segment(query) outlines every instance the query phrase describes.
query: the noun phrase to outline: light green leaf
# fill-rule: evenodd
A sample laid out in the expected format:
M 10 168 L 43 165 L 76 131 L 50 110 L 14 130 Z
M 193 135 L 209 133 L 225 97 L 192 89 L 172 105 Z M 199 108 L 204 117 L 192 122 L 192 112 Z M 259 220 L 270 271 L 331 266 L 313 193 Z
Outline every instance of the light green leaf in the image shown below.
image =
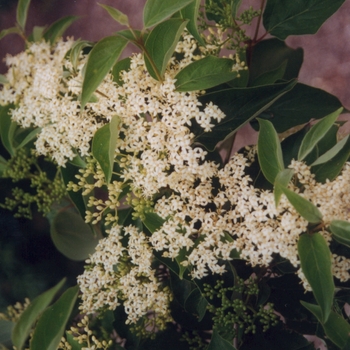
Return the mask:
M 61 289 L 65 282 L 65 278 L 58 283 L 58 284 L 47 291 L 43 293 L 34 299 L 27 308 L 21 315 L 13 330 L 12 337 L 13 344 L 18 350 L 22 350 L 28 337 L 35 322 L 38 317 L 46 308 L 50 304 L 57 292 Z
M 81 51 L 82 50 L 86 47 L 91 47 L 92 45 L 92 43 L 88 41 L 84 40 L 83 41 L 79 40 L 77 40 L 73 45 L 71 48 L 69 56 L 71 62 L 75 70 L 76 69 L 77 69 L 79 61 L 79 59 Z
M 238 76 L 237 71 L 231 71 L 234 63 L 233 60 L 225 58 L 221 58 L 214 56 L 209 56 L 193 62 L 180 71 L 175 77 L 176 81 L 175 85 L 177 91 L 182 91 L 182 92 L 198 90 L 204 90 L 232 80 Z
M 103 80 L 107 74 L 114 65 L 127 44 L 127 40 L 118 36 L 110 36 L 104 38 L 96 44 L 90 52 L 86 68 L 82 91 L 81 102 L 81 109 L 83 109 L 91 96 Z
M 326 335 L 329 339 L 341 349 L 348 350 L 345 346 L 347 345 L 350 338 L 350 324 L 342 317 L 338 314 L 333 311 L 330 312 L 328 319 L 324 324 L 322 321 L 322 313 L 321 308 L 317 305 L 312 304 L 302 301 L 301 300 L 301 304 L 313 314 L 319 321 L 322 325 Z
M 145 45 L 145 63 L 148 71 L 153 78 L 159 81 L 163 76 L 169 61 L 173 53 L 181 35 L 188 22 L 181 19 L 173 18 L 159 24 L 154 28 L 148 36 Z
M 311 164 L 311 166 L 314 166 L 322 164 L 327 162 L 337 155 L 343 148 L 347 142 L 349 138 L 349 135 L 348 135 L 345 137 L 334 146 L 325 153 L 319 157 L 316 161 Z
M 90 255 L 94 253 L 96 245 L 97 245 L 100 237 L 94 236 L 89 225 L 84 221 L 81 215 L 66 210 L 62 210 L 54 217 L 50 229 L 50 235 L 55 246 L 60 252 L 71 260 L 80 261 L 87 259 Z
M 265 177 L 270 183 L 274 184 L 277 174 L 284 169 L 284 165 L 281 147 L 279 139 L 277 134 L 271 122 L 262 119 L 258 119 L 259 125 L 260 127 L 258 140 L 257 149 L 258 158 L 261 169 Z
M 314 224 L 318 223 L 322 221 L 322 215 L 318 208 L 313 204 L 309 201 L 298 194 L 286 188 L 282 187 L 280 187 L 283 193 L 285 194 L 289 201 L 301 216 L 309 222 L 313 224 Z
M 1 140 L 4 146 L 12 157 L 15 153 L 15 148 L 13 143 L 14 139 L 15 129 L 16 131 L 17 124 L 11 120 L 10 109 L 14 109 L 14 105 L 10 104 L 5 106 L 0 106 L 0 132 Z
M 330 314 L 333 302 L 334 292 L 334 285 L 332 271 L 331 252 L 324 237 L 319 232 L 314 234 L 304 234 L 300 236 L 298 244 L 298 250 L 302 272 L 303 272 L 312 289 L 315 298 L 321 309 L 322 315 L 322 323 L 326 322 Z
M 117 116 L 113 116 L 110 122 L 99 129 L 95 134 L 93 138 L 92 145 L 92 153 L 94 157 L 100 165 L 104 173 L 107 184 L 111 181 L 113 169 L 114 160 L 116 144 L 118 139 L 119 134 L 119 130 L 120 118 Z
M 71 314 L 78 295 L 79 290 L 78 286 L 67 289 L 57 301 L 53 305 L 46 309 L 39 319 L 35 329 L 33 335 L 30 345 L 30 350 L 56 350 L 64 333 L 67 322 Z
M 16 18 L 18 24 L 22 31 L 24 32 L 26 24 L 29 6 L 30 4 L 30 0 L 19 0 L 17 7 Z
M 54 44 L 57 39 L 63 35 L 63 34 L 69 26 L 79 18 L 78 16 L 66 16 L 56 21 L 48 27 L 48 28 L 44 33 L 44 39 L 52 44 Z
M 345 0 L 300 0 L 292 1 L 268 0 L 263 15 L 263 23 L 266 30 L 271 34 L 282 40 L 286 39 L 287 36 L 292 35 L 312 34 L 316 33 L 325 20 L 338 10 Z
M 43 37 L 43 34 L 46 28 L 45 26 L 34 26 L 33 31 L 31 36 L 33 41 L 35 42 L 39 42 Z
M 285 169 L 281 171 L 280 171 L 277 175 L 274 182 L 274 196 L 276 208 L 278 205 L 281 197 L 283 193 L 282 187 L 286 188 L 288 185 L 292 177 L 293 177 L 294 171 L 293 169 Z
M 330 225 L 330 229 L 335 240 L 342 244 L 347 246 L 350 247 L 350 222 L 341 220 L 333 220 Z
M 233 340 L 230 341 L 222 337 L 217 329 L 214 329 L 212 335 L 211 340 L 207 348 L 207 350 L 236 350 L 236 349 L 233 345 Z
M 201 0 L 194 0 L 180 11 L 181 15 L 182 18 L 185 19 L 189 20 L 188 25 L 187 23 L 187 28 L 190 34 L 197 40 L 200 45 L 205 46 L 205 42 L 203 38 L 199 33 L 197 24 L 199 16 L 199 8 L 201 4 Z
M 147 1 L 144 7 L 143 15 L 143 19 L 145 28 L 147 28 L 156 25 L 180 10 L 194 1 L 195 0 L 176 0 L 178 1 L 170 0 L 147 0 Z
M 343 109 L 342 107 L 325 117 L 312 127 L 305 136 L 301 144 L 298 154 L 298 160 L 302 160 L 312 151 L 319 141 L 323 138 L 334 123 Z
M 131 57 L 128 57 L 119 61 L 114 65 L 112 70 L 113 80 L 115 82 L 119 85 L 122 86 L 124 83 L 120 75 L 121 72 L 123 71 L 127 71 L 130 69 Z
M 3 85 L 8 83 L 9 82 L 5 75 L 1 74 L 0 75 L 0 84 L 1 84 Z
M 20 34 L 20 29 L 17 27 L 10 27 L 12 28 L 4 29 L 0 32 L 0 40 L 6 36 L 10 34 Z
M 105 9 L 114 20 L 123 25 L 127 25 L 128 27 L 129 23 L 128 16 L 123 13 L 117 9 L 113 7 L 99 3 L 97 4 L 101 6 L 101 7 Z

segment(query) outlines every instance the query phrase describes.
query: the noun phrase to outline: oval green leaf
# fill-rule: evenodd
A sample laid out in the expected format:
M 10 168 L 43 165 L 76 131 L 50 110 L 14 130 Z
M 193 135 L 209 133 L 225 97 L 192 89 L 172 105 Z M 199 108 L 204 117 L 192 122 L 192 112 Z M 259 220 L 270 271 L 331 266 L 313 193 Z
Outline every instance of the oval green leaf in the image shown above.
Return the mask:
M 341 220 L 333 220 L 330 225 L 330 229 L 332 233 L 335 240 L 342 244 L 347 246 L 350 247 L 350 222 Z
M 129 57 L 126 58 L 119 61 L 114 65 L 112 70 L 113 80 L 115 82 L 119 85 L 121 86 L 125 83 L 124 82 L 121 78 L 120 73 L 123 71 L 128 71 L 130 68 L 131 58 Z
M 30 0 L 19 0 L 17 7 L 16 18 L 17 22 L 19 26 L 22 30 L 24 33 L 27 17 L 28 11 L 30 3 Z
M 274 182 L 274 196 L 276 208 L 278 206 L 282 193 L 283 195 L 282 187 L 286 188 L 288 185 L 292 177 L 293 177 L 294 171 L 293 169 L 285 169 L 281 171 L 277 174 L 277 175 Z
M 270 183 L 274 184 L 277 174 L 284 169 L 284 165 L 281 147 L 279 139 L 277 133 L 274 128 L 271 122 L 262 119 L 258 119 L 259 124 L 260 128 L 257 146 L 257 151 L 259 163 L 262 171 L 265 177 Z
M 145 28 L 153 26 L 161 22 L 186 6 L 193 2 L 195 0 L 176 0 L 178 1 L 170 0 L 147 0 L 147 1 L 144 7 L 143 15 L 143 19 Z
M 263 15 L 263 22 L 264 26 L 269 33 L 283 40 L 290 35 L 315 34 L 325 20 L 338 10 L 345 0 L 314 0 L 292 1 L 268 0 Z
M 92 145 L 92 153 L 94 157 L 100 165 L 104 173 L 107 184 L 111 181 L 113 169 L 114 160 L 116 144 L 118 139 L 119 131 L 120 118 L 117 116 L 113 116 L 110 122 L 98 130 L 95 134 L 93 138 Z
M 80 17 L 77 16 L 66 16 L 56 21 L 52 24 L 51 24 L 47 30 L 46 29 L 43 36 L 45 40 L 50 42 L 52 44 L 60 37 L 61 37 L 68 27 Z
M 322 323 L 326 322 L 330 314 L 333 302 L 334 292 L 334 285 L 332 271 L 331 253 L 324 237 L 319 232 L 314 234 L 304 234 L 300 236 L 298 244 L 298 251 L 302 270 L 311 287 L 316 300 L 321 309 L 322 315 Z
M 188 91 L 203 90 L 208 89 L 221 84 L 232 80 L 238 76 L 237 71 L 231 71 L 234 63 L 233 60 L 225 58 L 221 58 L 213 56 L 208 56 L 204 58 L 193 62 L 180 71 L 175 77 L 176 81 L 175 85 L 177 91 L 187 92 Z
M 71 314 L 78 295 L 79 290 L 78 286 L 67 289 L 57 301 L 53 305 L 46 309 L 39 319 L 33 334 L 30 346 L 30 350 L 56 350 L 60 342 L 65 330 L 66 324 Z
M 232 345 L 233 341 L 231 339 L 230 341 L 222 337 L 217 329 L 214 329 L 212 335 L 210 342 L 207 348 L 207 350 L 236 350 L 236 348 Z
M 321 139 L 325 136 L 336 120 L 341 112 L 342 112 L 343 108 L 341 107 L 334 112 L 325 117 L 312 127 L 305 136 L 301 144 L 298 154 L 298 160 L 303 160 L 314 148 Z
M 116 62 L 125 47 L 127 43 L 127 40 L 118 36 L 110 36 L 104 38 L 94 46 L 89 55 L 84 78 L 81 99 L 81 108 L 83 109 L 96 89 Z
M 112 18 L 119 23 L 123 25 L 129 25 L 129 21 L 128 16 L 123 13 L 117 9 L 113 7 L 106 5 L 98 3 L 98 5 L 105 9 Z
M 32 327 L 34 323 L 38 317 L 46 308 L 50 304 L 57 292 L 61 289 L 65 282 L 65 278 L 58 283 L 58 284 L 47 291 L 43 293 L 34 299 L 27 308 L 28 309 L 24 310 L 14 328 L 12 335 L 12 340 L 13 344 L 18 350 L 22 350 L 23 347 L 31 331 Z
M 84 40 L 77 40 L 73 45 L 71 48 L 69 56 L 71 62 L 75 70 L 77 68 L 81 51 L 83 49 L 86 47 L 91 47 L 92 45 L 92 43 L 88 41 Z
M 60 211 L 54 218 L 51 225 L 50 230 L 51 237 L 56 247 L 60 252 L 71 260 L 82 261 L 88 258 L 90 254 L 93 254 L 100 237 L 94 236 L 89 225 L 85 223 L 82 217 L 78 214 L 68 211 Z
M 0 106 L 0 134 L 2 143 L 5 148 L 9 153 L 12 157 L 15 153 L 15 148 L 13 143 L 14 139 L 15 129 L 16 131 L 17 124 L 11 120 L 10 110 L 14 108 L 14 105 L 10 104 L 5 106 Z
M 0 40 L 6 36 L 10 34 L 20 34 L 20 29 L 17 27 L 10 27 L 12 28 L 4 29 L 0 32 Z
M 312 203 L 298 194 L 284 187 L 280 187 L 283 193 L 285 194 L 289 201 L 301 216 L 309 222 L 313 224 L 321 223 L 322 219 L 322 215 L 318 208 Z
M 188 22 L 183 20 L 184 19 L 173 18 L 159 24 L 154 28 L 148 36 L 145 45 L 145 63 L 148 71 L 153 78 L 157 80 L 161 80 L 163 76 L 169 61 L 173 53 L 182 33 Z

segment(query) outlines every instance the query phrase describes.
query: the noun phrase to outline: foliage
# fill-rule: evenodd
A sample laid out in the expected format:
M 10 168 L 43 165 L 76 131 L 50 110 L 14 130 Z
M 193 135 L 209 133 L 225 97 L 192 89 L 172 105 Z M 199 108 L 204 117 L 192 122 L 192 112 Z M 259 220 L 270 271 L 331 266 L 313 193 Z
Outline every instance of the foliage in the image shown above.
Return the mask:
M 329 348 L 349 349 L 350 326 L 345 306 L 349 302 L 350 222 L 350 144 L 348 135 L 339 140 L 337 120 L 343 109 L 338 99 L 324 91 L 298 83 L 297 78 L 303 59 L 303 49 L 292 49 L 283 42 L 289 35 L 314 34 L 345 0 L 306 0 L 302 2 L 261 1 L 261 8 L 242 10 L 243 0 L 207 0 L 203 7 L 200 0 L 147 0 L 143 12 L 143 29 L 130 28 L 128 16 L 112 6 L 101 5 L 111 17 L 127 28 L 94 43 L 61 39 L 63 32 L 77 18 L 70 16 L 57 21 L 48 28 L 36 28 L 29 36 L 25 29 L 30 0 L 19 0 L 16 25 L 1 32 L 0 37 L 18 33 L 25 41 L 27 49 L 16 57 L 7 57 L 8 73 L 1 77 L 0 106 L 0 175 L 11 183 L 11 192 L 1 205 L 29 218 L 34 206 L 49 219 L 51 238 L 57 249 L 70 259 L 86 261 L 84 273 L 77 277 L 78 285 L 67 289 L 54 301 L 64 281 L 37 297 L 25 308 L 2 316 L 2 341 L 18 349 L 189 349 L 193 350 L 304 349 L 314 348 L 302 335 L 311 334 L 323 339 Z M 231 154 L 236 134 L 247 122 L 260 131 L 257 144 Z M 128 42 L 137 46 L 141 53 L 119 60 Z M 255 26 L 255 35 L 249 38 L 245 29 L 247 25 Z M 257 38 L 261 24 L 266 32 Z

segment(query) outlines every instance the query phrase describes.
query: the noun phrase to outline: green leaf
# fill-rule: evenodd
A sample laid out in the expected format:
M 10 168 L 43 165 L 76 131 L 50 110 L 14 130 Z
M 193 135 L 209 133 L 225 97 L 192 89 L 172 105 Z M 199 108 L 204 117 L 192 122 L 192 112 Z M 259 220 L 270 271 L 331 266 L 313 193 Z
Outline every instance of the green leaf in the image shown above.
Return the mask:
M 67 322 L 70 316 L 77 298 L 79 290 L 78 286 L 75 286 L 68 289 L 64 292 L 57 302 L 44 311 L 42 315 L 39 319 L 36 327 L 34 331 L 30 346 L 30 350 L 56 350 L 64 333 Z
M 279 172 L 275 178 L 274 185 L 274 196 L 276 208 L 278 205 L 281 197 L 283 193 L 282 187 L 286 188 L 288 185 L 292 177 L 293 177 L 294 171 L 293 169 L 283 169 L 283 170 Z
M 0 347 L 2 346 L 7 347 L 4 349 L 10 348 L 12 345 L 11 335 L 14 327 L 15 325 L 15 323 L 13 322 L 1 319 L 0 322 Z
M 217 329 L 214 329 L 212 335 L 211 340 L 207 348 L 207 350 L 236 350 L 236 349 L 233 345 L 233 339 L 230 341 L 227 340 L 222 337 Z
M 304 234 L 300 236 L 298 244 L 298 251 L 300 260 L 301 268 L 312 289 L 315 298 L 321 309 L 322 317 L 322 323 L 326 322 L 330 314 L 333 302 L 334 292 L 334 285 L 332 271 L 331 253 L 324 237 L 319 232 L 314 234 Z
M 185 19 L 189 20 L 188 25 L 187 23 L 187 28 L 189 32 L 197 41 L 200 45 L 205 46 L 205 42 L 203 38 L 199 33 L 197 24 L 199 16 L 199 9 L 201 2 L 201 0 L 195 0 L 185 7 L 181 9 L 180 13 L 182 18 Z
M 259 76 L 253 81 L 252 80 L 251 86 L 256 86 L 273 84 L 274 83 L 278 80 L 282 80 L 283 76 L 284 76 L 288 61 L 286 59 L 280 66 L 275 69 L 263 73 Z
M 128 16 L 123 13 L 117 9 L 113 7 L 99 3 L 98 4 L 98 5 L 105 9 L 112 18 L 119 23 L 123 25 L 129 25 L 129 21 Z
M 142 221 L 143 223 L 151 233 L 153 233 L 159 229 L 160 229 L 163 224 L 164 224 L 166 220 L 162 219 L 158 214 L 154 213 L 145 213 L 145 220 Z
M 34 139 L 35 139 L 36 135 L 41 131 L 41 128 L 35 128 L 27 134 L 26 135 L 22 140 L 18 146 L 15 148 L 21 148 L 28 144 L 30 142 Z
M 19 0 L 17 7 L 16 18 L 16 20 L 19 26 L 23 32 L 24 32 L 26 24 L 29 6 L 30 4 L 30 0 Z
M 119 130 L 120 118 L 117 116 L 113 116 L 110 122 L 97 130 L 93 138 L 92 145 L 92 153 L 94 157 L 98 162 L 102 169 L 105 176 L 106 181 L 108 184 L 111 180 L 113 169 L 114 160 L 116 144 L 118 139 L 119 134 Z
M 256 44 L 252 53 L 251 61 L 249 66 L 250 78 L 250 83 L 257 80 L 261 76 L 269 72 L 273 72 L 284 63 L 286 64 L 284 74 L 279 78 L 288 81 L 292 79 L 297 78 L 303 61 L 303 49 L 299 48 L 295 49 L 288 47 L 284 42 L 274 38 L 271 39 L 263 40 Z
M 235 18 L 237 14 L 237 12 L 243 0 L 233 0 L 233 1 L 231 0 L 231 13 L 233 18 Z
M 350 324 L 342 317 L 338 314 L 333 311 L 330 312 L 328 319 L 325 323 L 322 320 L 322 313 L 321 309 L 318 305 L 314 305 L 303 301 L 300 303 L 313 314 L 319 321 L 322 325 L 326 335 L 329 339 L 341 349 L 348 350 L 348 347 L 345 347 L 349 344 L 348 342 L 350 338 Z
M 87 47 L 91 47 L 92 45 L 92 43 L 88 41 L 84 40 L 77 40 L 73 45 L 71 48 L 69 56 L 69 58 L 75 70 L 76 69 L 77 69 L 79 61 L 81 50 L 82 50 Z
M 336 120 L 343 109 L 344 108 L 340 108 L 327 116 L 313 126 L 305 136 L 301 144 L 298 154 L 298 160 L 303 160 L 314 148 L 320 140 L 324 137 Z
M 66 16 L 56 21 L 52 24 L 49 27 L 44 33 L 44 39 L 52 44 L 54 44 L 57 39 L 63 35 L 63 34 L 69 26 L 79 18 L 78 16 Z
M 316 119 L 320 119 L 333 112 L 342 106 L 339 100 L 334 96 L 322 90 L 298 83 L 292 90 L 283 96 L 262 114 L 259 118 L 269 119 L 273 124 L 278 133 L 282 133 L 295 126 L 309 122 L 312 118 Z M 257 122 L 254 128 L 258 129 Z
M 282 40 L 286 39 L 287 36 L 292 35 L 312 34 L 316 33 L 325 20 L 338 10 L 345 0 L 302 0 L 294 1 L 268 0 L 266 6 L 263 16 L 263 23 L 266 30 L 271 34 Z
M 12 28 L 4 29 L 0 32 L 0 40 L 6 36 L 10 34 L 20 34 L 21 32 L 19 28 L 17 27 L 10 27 Z
M 317 157 L 319 158 L 310 165 L 313 166 L 314 166 L 328 162 L 330 160 L 338 154 L 343 148 L 347 142 L 349 138 L 349 135 L 348 135 L 345 137 L 339 142 L 325 153 L 319 157 Z
M 94 253 L 96 245 L 97 245 L 100 237 L 94 236 L 89 225 L 84 221 L 81 215 L 66 210 L 62 210 L 54 217 L 50 229 L 50 235 L 55 246 L 60 252 L 71 260 L 80 261 L 87 259 L 90 255 Z
M 147 0 L 147 1 L 144 7 L 143 15 L 143 19 L 145 28 L 153 26 L 163 21 L 194 1 L 195 0 L 176 0 L 178 1 L 170 0 Z
M 61 289 L 65 282 L 65 278 L 58 283 L 58 284 L 47 291 L 43 293 L 34 299 L 27 308 L 28 309 L 24 310 L 15 326 L 12 334 L 12 338 L 13 344 L 18 350 L 22 350 L 28 337 L 35 322 L 38 317 L 46 308 L 50 304 L 57 292 Z
M 309 201 L 298 194 L 286 188 L 282 187 L 281 188 L 282 192 L 285 194 L 289 201 L 301 216 L 309 222 L 313 224 L 321 223 L 322 219 L 322 215 L 318 208 L 313 204 Z
M 205 90 L 229 81 L 232 80 L 238 76 L 237 71 L 231 71 L 234 63 L 233 60 L 225 58 L 221 58 L 214 56 L 208 56 L 197 61 L 191 63 L 180 71 L 175 77 L 176 81 L 175 85 L 177 91 L 182 91 L 182 92 L 198 90 Z
M 203 296 L 199 288 L 195 288 L 195 289 L 191 291 L 187 298 L 185 302 L 185 310 L 190 313 L 193 314 L 198 315 L 199 319 L 198 318 L 199 323 L 204 317 L 207 310 L 208 301 Z
M 126 58 L 119 61 L 114 65 L 112 70 L 113 80 L 115 82 L 119 85 L 122 86 L 124 83 L 122 79 L 121 78 L 120 73 L 123 71 L 128 71 L 130 68 L 131 58 L 129 57 Z
M 173 53 L 181 35 L 188 22 L 181 19 L 173 18 L 157 25 L 148 36 L 145 45 L 145 63 L 148 71 L 153 78 L 159 81 L 163 76 L 169 61 Z
M 43 37 L 44 32 L 46 28 L 45 26 L 34 26 L 33 31 L 31 37 L 34 42 L 40 42 Z
M 258 158 L 261 169 L 265 177 L 270 183 L 274 184 L 277 174 L 283 170 L 284 166 L 282 152 L 280 142 L 277 134 L 271 122 L 262 119 L 258 119 L 259 124 L 260 128 L 257 149 Z
M 346 221 L 338 220 L 333 220 L 330 225 L 330 229 L 332 233 L 334 238 L 340 243 L 349 247 L 350 247 L 350 222 Z
M 216 105 L 225 113 L 226 117 L 207 134 L 199 126 L 195 129 L 193 126 L 193 132 L 195 135 L 195 141 L 204 145 L 207 149 L 212 151 L 219 142 L 229 138 L 242 127 L 247 123 L 259 115 L 285 93 L 294 87 L 295 81 L 287 83 L 283 83 L 266 86 L 250 88 L 232 88 L 211 92 L 199 97 L 199 100 L 203 106 L 211 102 Z
M 13 143 L 14 139 L 15 129 L 16 131 L 17 124 L 11 120 L 10 109 L 14 109 L 14 105 L 10 104 L 5 106 L 0 106 L 0 132 L 1 140 L 5 148 L 9 153 L 12 157 L 15 153 L 15 148 Z
M 1 74 L 0 75 L 0 84 L 4 85 L 5 84 L 9 83 L 9 82 L 5 75 Z
M 127 43 L 127 40 L 118 36 L 110 36 L 104 38 L 97 43 L 90 52 L 86 68 L 85 77 L 83 83 L 81 102 L 81 109 L 83 109 L 91 96 L 103 80 L 107 74 L 114 65 L 125 47 Z

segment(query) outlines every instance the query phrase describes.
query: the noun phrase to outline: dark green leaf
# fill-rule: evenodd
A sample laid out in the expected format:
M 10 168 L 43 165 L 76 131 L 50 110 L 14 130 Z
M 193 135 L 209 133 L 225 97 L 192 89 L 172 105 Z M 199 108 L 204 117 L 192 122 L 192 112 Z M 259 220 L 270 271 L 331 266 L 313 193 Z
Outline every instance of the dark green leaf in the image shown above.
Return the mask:
M 324 237 L 319 232 L 314 234 L 304 234 L 300 236 L 298 244 L 298 251 L 302 270 L 312 289 L 315 298 L 321 310 L 322 316 L 322 323 L 326 322 L 330 314 L 333 302 L 334 292 L 334 285 L 332 271 L 331 253 Z
M 114 65 L 125 47 L 127 43 L 127 40 L 118 36 L 110 36 L 104 38 L 96 44 L 90 52 L 86 68 L 85 76 L 83 84 L 81 100 L 81 108 L 83 109 L 86 104 L 89 100 L 91 96 L 103 80 L 107 74 Z
M 180 10 L 194 1 L 195 0 L 176 0 L 178 1 L 170 0 L 147 0 L 144 8 L 143 15 L 144 26 L 147 28 L 156 25 Z
M 98 162 L 105 176 L 106 181 L 108 184 L 111 180 L 113 169 L 114 160 L 116 144 L 118 139 L 119 134 L 119 130 L 120 118 L 117 116 L 113 116 L 110 122 L 97 130 L 93 138 L 92 145 L 92 153 L 94 157 Z
M 333 112 L 342 106 L 339 100 L 334 96 L 322 90 L 309 86 L 298 83 L 292 90 L 283 96 L 262 114 L 258 117 L 270 120 L 278 133 L 282 133 L 295 126 L 309 122 L 312 118 L 316 119 L 320 119 Z M 258 129 L 257 123 L 252 126 Z
M 268 72 L 273 72 L 285 62 L 285 70 L 283 75 L 279 78 L 288 81 L 298 77 L 299 71 L 303 61 L 303 49 L 299 48 L 295 49 L 288 47 L 284 42 L 274 38 L 266 40 L 263 40 L 255 45 L 252 54 L 251 61 L 249 66 L 250 76 L 250 82 L 256 81 L 259 77 Z
M 182 33 L 188 22 L 181 19 L 173 18 L 157 25 L 148 36 L 145 45 L 145 63 L 148 71 L 154 79 L 159 80 L 163 77 L 165 70 L 178 42 Z
M 13 322 L 1 319 L 0 322 L 0 346 L 5 346 L 9 348 L 12 346 L 12 342 L 11 337 L 12 332 L 15 325 L 15 323 Z
M 145 220 L 143 220 L 143 223 L 151 233 L 153 233 L 159 229 L 160 229 L 166 220 L 162 219 L 160 216 L 155 213 L 145 213 Z
M 114 20 L 123 25 L 129 25 L 129 23 L 128 16 L 123 13 L 117 9 L 113 7 L 106 5 L 98 3 L 99 5 L 105 9 Z
M 260 119 L 258 121 L 260 126 L 258 142 L 257 147 L 258 158 L 261 169 L 265 177 L 270 183 L 274 184 L 277 174 L 283 170 L 284 166 L 282 152 L 280 142 L 277 134 L 271 122 L 266 120 Z
M 230 137 L 248 122 L 259 115 L 286 92 L 293 88 L 295 81 L 287 83 L 275 84 L 270 86 L 266 86 L 250 88 L 234 88 L 217 91 L 203 95 L 199 99 L 203 106 L 211 102 L 219 107 L 225 113 L 226 117 L 208 133 L 204 133 L 202 129 L 193 130 L 196 136 L 195 141 L 204 145 L 209 150 L 213 150 L 219 142 L 224 140 Z
M 60 211 L 54 218 L 50 228 L 50 232 L 53 243 L 60 252 L 71 260 L 82 261 L 88 258 L 90 254 L 93 254 L 100 237 L 94 236 L 89 225 L 84 221 L 81 215 L 65 210 L 67 211 Z
M 343 108 L 342 107 L 337 110 L 324 118 L 312 127 L 305 136 L 301 144 L 298 155 L 298 160 L 303 160 L 314 148 L 320 140 L 324 137 L 336 120 L 341 112 L 342 112 Z
M 46 308 L 50 304 L 57 292 L 61 289 L 65 282 L 65 279 L 63 279 L 55 286 L 40 295 L 33 300 L 28 307 L 24 310 L 15 326 L 12 334 L 12 338 L 13 344 L 18 350 L 22 350 L 28 337 L 35 322 L 38 317 Z
M 185 308 L 189 313 L 193 314 L 198 315 L 199 319 L 198 318 L 199 323 L 203 318 L 204 317 L 207 310 L 208 301 L 204 298 L 201 292 L 198 288 L 194 288 L 188 296 L 185 302 Z
M 310 165 L 313 166 L 314 166 L 325 163 L 332 159 L 333 158 L 343 149 L 349 138 L 349 135 L 348 135 L 344 138 L 334 146 L 325 153 L 322 155 L 315 161 Z
M 67 322 L 70 316 L 77 298 L 79 290 L 78 286 L 67 289 L 57 301 L 45 311 L 39 319 L 36 327 L 34 331 L 30 346 L 30 350 L 56 350 L 64 333 Z
M 20 34 L 20 29 L 17 27 L 10 27 L 12 28 L 4 29 L 0 32 L 0 40 L 6 36 L 10 34 Z
M 350 247 L 350 223 L 347 221 L 337 220 L 333 220 L 330 225 L 330 229 L 332 233 L 334 238 L 340 243 L 349 247 Z
M 316 318 L 320 321 L 326 334 L 329 339 L 341 349 L 348 350 L 348 346 L 350 337 L 350 324 L 342 317 L 333 311 L 330 312 L 328 319 L 324 324 L 322 318 L 322 310 L 318 305 L 314 305 L 303 301 L 301 301 L 301 304 L 312 313 L 314 314 Z
M 26 145 L 31 141 L 35 139 L 36 135 L 41 131 L 41 128 L 37 128 L 35 129 L 34 129 L 27 134 L 26 135 L 21 141 L 19 145 L 15 148 L 20 148 L 25 146 Z
M 287 61 L 284 61 L 280 66 L 273 70 L 266 72 L 263 73 L 259 76 L 253 81 L 252 80 L 251 86 L 256 86 L 267 85 L 272 84 L 279 80 L 282 80 L 283 76 L 284 76 L 287 65 Z
M 227 84 L 231 87 L 242 88 L 247 87 L 250 75 L 250 69 L 241 69 L 243 70 L 240 70 L 237 77 L 232 80 L 227 82 Z M 243 62 L 245 64 L 243 65 L 247 68 L 247 62 L 246 53 L 245 51 L 241 51 L 238 53 L 238 57 L 242 65 Z
M 119 85 L 122 86 L 124 83 L 122 79 L 121 78 L 120 73 L 123 71 L 128 71 L 130 68 L 131 58 L 129 57 L 126 58 L 121 60 L 117 62 L 114 66 L 112 70 L 113 80 L 115 82 Z
M 275 178 L 274 185 L 274 196 L 276 208 L 278 206 L 281 196 L 283 193 L 282 187 L 283 188 L 287 187 L 294 173 L 293 169 L 285 169 L 281 171 L 280 171 Z
M 18 2 L 16 15 L 16 19 L 19 26 L 23 32 L 24 32 L 26 24 L 28 11 L 30 3 L 30 0 L 19 0 Z
M 44 33 L 44 39 L 52 44 L 60 37 L 61 37 L 68 27 L 80 17 L 74 16 L 67 16 L 58 20 L 52 24 L 50 26 Z
M 10 110 L 14 108 L 14 105 L 10 104 L 5 106 L 0 106 L 0 132 L 1 140 L 4 146 L 9 153 L 12 157 L 15 153 L 15 148 L 13 144 L 13 141 L 16 128 L 17 124 L 11 120 Z
M 298 194 L 286 188 L 282 187 L 280 187 L 283 193 L 285 194 L 289 201 L 301 216 L 305 219 L 311 223 L 315 224 L 321 222 L 322 220 L 322 215 L 318 208 L 313 204 L 309 201 Z
M 81 41 L 82 40 L 77 40 L 73 45 L 71 48 L 69 57 L 74 69 L 77 69 L 79 61 L 81 50 L 82 50 L 87 47 L 91 47 L 92 45 L 92 43 L 90 42 L 85 40 Z
M 217 329 L 214 329 L 213 331 L 211 340 L 208 346 L 207 350 L 236 350 L 236 349 L 233 345 L 233 339 L 230 341 L 227 340 L 222 337 Z
M 185 7 L 181 9 L 181 15 L 183 19 L 185 19 L 189 20 L 188 25 L 187 23 L 187 28 L 189 32 L 197 41 L 200 45 L 205 46 L 205 42 L 203 38 L 200 34 L 198 30 L 197 22 L 199 17 L 199 13 L 198 15 L 200 4 L 201 4 L 201 0 L 195 0 Z
M 205 90 L 229 81 L 232 80 L 238 76 L 237 71 L 231 71 L 234 63 L 233 60 L 225 58 L 221 58 L 213 56 L 208 56 L 197 61 L 192 62 L 178 73 L 175 77 L 176 81 L 175 85 L 177 91 L 184 91 Z
M 290 35 L 315 34 L 325 20 L 338 10 L 345 0 L 301 0 L 297 1 L 279 0 L 268 0 L 266 6 L 263 16 L 263 23 L 266 30 L 271 34 L 283 40 Z

